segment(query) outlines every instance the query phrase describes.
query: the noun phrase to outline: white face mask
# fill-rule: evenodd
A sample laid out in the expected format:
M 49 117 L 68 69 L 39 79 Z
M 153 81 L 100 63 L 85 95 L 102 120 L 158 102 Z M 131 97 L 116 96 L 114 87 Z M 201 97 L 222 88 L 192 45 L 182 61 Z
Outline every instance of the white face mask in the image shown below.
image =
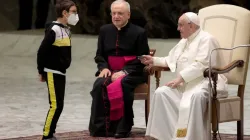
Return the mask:
M 79 20 L 78 14 L 70 14 L 70 16 L 66 19 L 68 20 L 68 24 L 72 25 L 76 25 Z

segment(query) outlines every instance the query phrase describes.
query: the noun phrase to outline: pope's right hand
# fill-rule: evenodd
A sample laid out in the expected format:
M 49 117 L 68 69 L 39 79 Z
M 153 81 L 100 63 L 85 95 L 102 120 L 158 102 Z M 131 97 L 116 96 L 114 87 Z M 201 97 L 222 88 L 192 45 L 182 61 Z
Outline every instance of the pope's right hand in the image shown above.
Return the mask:
M 109 69 L 105 68 L 101 71 L 101 72 L 98 77 L 102 77 L 106 78 L 107 76 L 111 76 L 111 73 Z
M 144 65 L 148 65 L 153 64 L 153 57 L 149 55 L 143 55 L 143 57 L 142 55 L 140 59 L 141 63 L 143 63 Z

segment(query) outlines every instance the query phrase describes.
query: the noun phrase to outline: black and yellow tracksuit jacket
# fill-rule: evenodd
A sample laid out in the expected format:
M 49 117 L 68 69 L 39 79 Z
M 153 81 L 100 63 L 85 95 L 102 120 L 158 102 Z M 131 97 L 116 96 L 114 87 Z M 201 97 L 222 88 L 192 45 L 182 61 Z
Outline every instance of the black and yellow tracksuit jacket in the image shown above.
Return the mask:
M 38 50 L 37 57 L 37 67 L 39 74 L 44 74 L 44 72 L 48 71 L 64 75 L 66 73 L 66 69 L 70 66 L 71 62 L 71 46 L 70 31 L 68 27 L 60 23 L 56 22 L 52 22 L 46 26 L 45 35 L 45 36 Z

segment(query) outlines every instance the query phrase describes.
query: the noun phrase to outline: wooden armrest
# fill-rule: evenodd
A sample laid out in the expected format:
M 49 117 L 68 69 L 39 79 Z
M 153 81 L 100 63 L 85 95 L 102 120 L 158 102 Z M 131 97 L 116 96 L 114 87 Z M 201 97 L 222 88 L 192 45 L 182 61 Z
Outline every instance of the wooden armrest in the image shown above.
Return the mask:
M 244 61 L 242 60 L 235 60 L 226 66 L 222 68 L 212 68 L 212 72 L 210 72 L 214 75 L 215 74 L 221 74 L 226 73 L 237 67 L 243 67 L 244 65 Z M 209 75 L 209 68 L 207 68 L 204 72 L 204 77 L 208 77 Z
M 144 69 L 144 71 L 148 73 L 150 75 L 155 75 L 156 81 L 156 90 L 158 88 L 160 84 L 161 72 L 162 71 L 167 71 L 171 70 L 167 67 L 163 67 L 153 66 L 145 66 Z
M 167 67 L 163 67 L 153 66 L 146 66 L 144 67 L 144 71 L 145 71 L 151 75 L 153 75 L 155 72 L 160 71 L 167 71 L 171 70 Z

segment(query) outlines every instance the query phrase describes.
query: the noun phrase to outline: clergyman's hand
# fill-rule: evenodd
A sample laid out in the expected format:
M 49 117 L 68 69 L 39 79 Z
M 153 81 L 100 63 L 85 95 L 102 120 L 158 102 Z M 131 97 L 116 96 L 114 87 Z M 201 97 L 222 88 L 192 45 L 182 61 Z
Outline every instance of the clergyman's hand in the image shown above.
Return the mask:
M 112 82 L 116 80 L 120 77 L 126 75 L 123 71 L 119 71 L 119 72 L 114 73 L 111 78 Z
M 178 88 L 176 87 L 184 83 L 185 82 L 183 78 L 179 75 L 177 78 L 167 83 L 166 86 L 173 88 Z
M 109 69 L 105 68 L 101 71 L 101 72 L 98 77 L 102 77 L 106 78 L 107 76 L 111 76 L 111 73 Z
M 143 65 L 148 65 L 153 64 L 153 57 L 149 55 L 142 55 L 140 58 L 141 63 L 145 64 Z

